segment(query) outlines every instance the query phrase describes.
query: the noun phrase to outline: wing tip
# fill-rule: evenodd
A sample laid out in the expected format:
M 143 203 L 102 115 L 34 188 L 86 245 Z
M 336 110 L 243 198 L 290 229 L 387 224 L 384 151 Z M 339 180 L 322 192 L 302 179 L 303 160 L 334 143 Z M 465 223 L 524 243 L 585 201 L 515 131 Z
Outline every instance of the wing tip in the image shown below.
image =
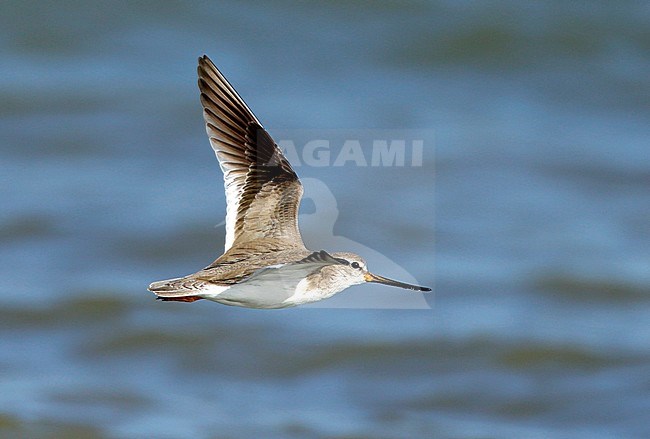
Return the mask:
M 215 72 L 219 72 L 215 65 L 209 57 L 205 54 L 204 54 L 198 58 L 198 63 L 197 70 L 200 82 L 204 76 L 209 75 L 210 71 Z
M 198 61 L 199 65 L 214 65 L 214 64 L 208 56 L 207 54 L 201 54 L 203 55 L 199 56 Z

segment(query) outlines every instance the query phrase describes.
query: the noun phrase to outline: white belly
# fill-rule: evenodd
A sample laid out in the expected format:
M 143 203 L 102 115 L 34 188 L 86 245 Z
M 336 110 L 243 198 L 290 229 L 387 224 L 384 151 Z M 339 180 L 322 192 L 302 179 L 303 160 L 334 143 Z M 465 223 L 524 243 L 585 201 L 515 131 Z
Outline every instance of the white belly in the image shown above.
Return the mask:
M 298 265 L 287 264 L 285 265 L 266 268 L 259 271 L 243 282 L 230 286 L 211 286 L 200 293 L 201 297 L 228 305 L 256 308 L 285 308 L 321 300 L 332 296 L 336 292 L 324 292 L 319 289 L 308 289 L 308 283 L 306 277 L 314 271 L 314 267 L 309 264 Z

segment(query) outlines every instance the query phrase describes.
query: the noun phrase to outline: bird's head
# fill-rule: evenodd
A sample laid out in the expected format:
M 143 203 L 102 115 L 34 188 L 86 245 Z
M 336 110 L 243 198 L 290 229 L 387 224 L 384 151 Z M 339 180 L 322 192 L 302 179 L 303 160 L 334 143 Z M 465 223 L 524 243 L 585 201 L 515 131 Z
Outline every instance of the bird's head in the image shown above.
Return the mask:
M 332 256 L 340 261 L 342 265 L 336 265 L 337 270 L 341 276 L 344 276 L 349 285 L 355 285 L 369 282 L 374 283 L 378 283 L 391 286 L 418 291 L 426 292 L 431 291 L 431 288 L 409 284 L 394 280 L 374 274 L 368 271 L 366 262 L 363 258 L 353 253 L 343 252 L 333 253 Z

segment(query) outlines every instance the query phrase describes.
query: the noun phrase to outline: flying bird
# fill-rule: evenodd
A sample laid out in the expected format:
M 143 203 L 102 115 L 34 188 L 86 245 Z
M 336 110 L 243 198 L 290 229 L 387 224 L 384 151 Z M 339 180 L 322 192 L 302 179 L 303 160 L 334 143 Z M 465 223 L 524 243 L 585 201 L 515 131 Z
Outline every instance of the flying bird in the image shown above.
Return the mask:
M 378 283 L 421 292 L 432 291 L 427 287 L 412 285 L 383 277 L 369 272 L 365 260 L 354 253 L 342 252 L 310 251 L 304 245 L 298 226 L 298 212 L 303 190 L 300 180 L 279 148 L 247 105 L 209 58 L 204 55 L 199 60 L 198 71 L 200 95 L 207 134 L 223 173 L 227 205 L 225 247 L 224 253 L 204 269 L 184 277 L 152 282 L 148 288 L 159 300 L 189 302 L 205 299 L 228 305 L 262 309 L 285 308 L 326 299 L 351 286 L 368 282 Z

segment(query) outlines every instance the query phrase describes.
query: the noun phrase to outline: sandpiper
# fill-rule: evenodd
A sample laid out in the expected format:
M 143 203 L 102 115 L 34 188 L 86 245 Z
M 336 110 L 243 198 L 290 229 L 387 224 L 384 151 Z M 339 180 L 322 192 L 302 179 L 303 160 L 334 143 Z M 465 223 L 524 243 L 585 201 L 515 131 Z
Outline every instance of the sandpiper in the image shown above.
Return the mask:
M 189 302 L 206 299 L 228 305 L 265 309 L 290 307 L 325 299 L 353 285 L 369 282 L 379 283 L 417 291 L 431 291 L 430 288 L 403 283 L 370 273 L 364 260 L 356 254 L 344 252 L 329 253 L 323 250 L 314 252 L 305 247 L 298 228 L 298 210 L 303 191 L 302 185 L 290 164 L 254 114 L 231 85 L 206 55 L 199 59 L 198 71 L 200 95 L 207 133 L 224 175 L 227 206 L 225 252 L 206 268 L 185 277 L 154 282 L 148 287 L 160 300 Z

